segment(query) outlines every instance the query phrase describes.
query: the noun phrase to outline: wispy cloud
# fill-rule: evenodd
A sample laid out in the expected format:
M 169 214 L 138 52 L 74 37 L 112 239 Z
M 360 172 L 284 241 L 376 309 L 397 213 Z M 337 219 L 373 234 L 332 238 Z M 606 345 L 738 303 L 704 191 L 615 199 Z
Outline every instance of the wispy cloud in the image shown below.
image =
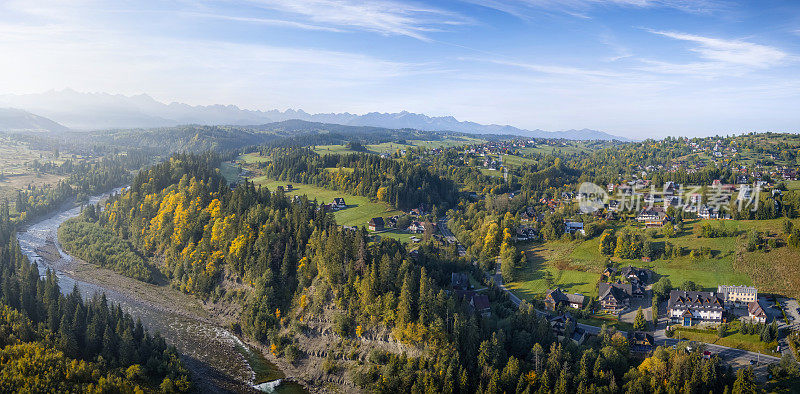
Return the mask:
M 593 9 L 615 7 L 640 8 L 670 8 L 692 13 L 707 13 L 724 7 L 716 0 L 462 0 L 467 2 L 504 12 L 524 19 L 528 19 L 541 12 L 558 12 L 582 18 L 590 18 L 590 13 Z
M 277 26 L 294 28 L 306 30 L 336 32 L 343 32 L 344 30 L 337 28 L 310 24 L 293 21 L 289 21 L 285 20 L 268 18 L 246 17 L 235 16 L 211 13 L 189 12 L 182 12 L 181 15 L 200 18 L 224 20 L 229 21 L 251 23 L 272 26 Z
M 698 53 L 700 57 L 709 61 L 725 64 L 745 66 L 755 68 L 766 68 L 779 65 L 790 56 L 778 48 L 739 40 L 731 40 L 707 37 L 677 32 L 651 30 L 652 33 L 679 40 L 691 42 L 698 45 L 690 50 Z
M 405 36 L 425 41 L 430 40 L 429 33 L 445 30 L 450 27 L 472 23 L 471 19 L 460 14 L 435 7 L 414 3 L 386 0 L 359 1 L 355 0 L 310 0 L 306 1 L 284 0 L 250 0 L 250 3 L 260 7 L 279 11 L 298 17 L 302 17 L 311 22 L 348 30 L 354 29 L 373 32 L 385 35 Z
M 491 63 L 514 67 L 545 74 L 568 76 L 593 77 L 620 77 L 624 74 L 609 71 L 588 69 L 575 67 L 555 65 L 548 65 L 510 61 L 490 59 L 476 59 Z

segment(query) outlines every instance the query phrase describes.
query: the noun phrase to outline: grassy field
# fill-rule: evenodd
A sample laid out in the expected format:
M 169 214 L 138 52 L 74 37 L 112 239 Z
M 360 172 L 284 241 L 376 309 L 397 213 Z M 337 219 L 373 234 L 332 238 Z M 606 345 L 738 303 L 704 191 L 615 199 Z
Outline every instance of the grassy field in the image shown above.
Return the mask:
M 600 277 L 599 272 L 577 269 L 570 269 L 565 267 L 560 257 L 563 253 L 565 244 L 554 245 L 546 244 L 532 247 L 525 252 L 527 263 L 526 268 L 520 272 L 518 280 L 506 284 L 519 297 L 529 299 L 535 298 L 550 288 L 557 286 L 570 293 L 579 293 L 589 296 L 597 296 L 596 285 Z
M 250 164 L 270 161 L 270 158 L 261 156 L 258 152 L 252 152 L 254 153 L 249 153 L 239 156 L 238 161 L 242 161 L 246 164 Z
M 577 318 L 578 322 L 584 324 L 600 327 L 604 324 L 610 327 L 614 327 L 622 331 L 633 331 L 633 324 L 621 321 L 614 317 L 606 315 L 598 315 L 584 318 Z
M 386 203 L 378 202 L 373 202 L 365 197 L 352 195 L 311 185 L 292 182 L 281 181 L 277 181 L 264 177 L 253 178 L 254 183 L 265 186 L 274 191 L 279 186 L 285 186 L 290 183 L 293 185 L 293 190 L 286 194 L 295 195 L 306 195 L 311 199 L 315 199 L 321 203 L 331 203 L 335 197 L 344 197 L 348 207 L 334 213 L 337 223 L 341 225 L 354 226 L 366 226 L 371 218 L 376 217 L 387 217 L 404 213 L 394 209 Z M 411 235 L 404 233 L 388 231 L 380 234 L 396 238 L 409 242 Z
M 221 174 L 225 179 L 229 183 L 233 182 L 237 184 L 240 179 L 240 175 L 239 177 L 240 171 L 238 165 L 230 162 L 224 162 L 220 164 L 220 170 Z
M 479 167 L 479 171 L 483 174 L 488 176 L 497 177 L 501 177 L 504 173 L 500 170 L 494 170 L 486 168 Z
M 59 165 L 68 159 L 73 159 L 73 155 L 62 154 L 56 159 L 54 152 L 30 149 L 28 145 L 5 136 L 0 136 L 0 197 L 14 202 L 18 190 L 26 188 L 31 185 L 39 187 L 45 185 L 56 185 L 64 176 L 45 174 L 36 174 L 31 166 L 34 160 L 44 163 L 52 162 Z M 10 207 L 14 209 L 14 204 Z
M 672 283 L 677 286 L 686 281 L 692 281 L 711 291 L 721 284 L 756 285 L 762 291 L 797 296 L 800 291 L 800 254 L 796 250 L 785 246 L 766 251 L 748 252 L 744 250 L 745 236 L 721 238 L 702 238 L 698 236 L 701 220 L 685 221 L 684 232 L 679 236 L 667 240 L 658 230 L 651 239 L 658 248 L 666 241 L 691 251 L 706 247 L 712 249 L 712 257 L 693 258 L 687 255 L 676 258 L 661 258 L 650 262 L 610 258 L 599 253 L 599 237 L 585 241 L 553 241 L 526 247 L 527 266 L 520 272 L 518 280 L 507 284 L 517 295 L 524 298 L 535 298 L 549 288 L 557 286 L 569 291 L 593 296 L 597 295 L 596 285 L 607 262 L 612 262 L 620 266 L 630 265 L 651 268 L 659 275 L 669 277 Z M 742 235 L 753 228 L 774 236 L 780 234 L 783 219 L 760 221 L 712 221 L 713 225 L 738 229 Z M 631 224 L 617 228 L 617 232 L 625 228 L 633 229 L 637 225 Z
M 740 322 L 736 321 L 731 323 L 726 331 L 726 334 L 723 338 L 719 338 L 716 329 L 707 330 L 696 328 L 687 329 L 679 326 L 675 328 L 675 338 L 699 341 L 738 349 L 772 355 L 775 348 L 776 343 L 769 344 L 762 342 L 757 334 L 742 334 L 738 332 Z
M 415 147 L 433 148 L 458 146 L 482 143 L 486 140 L 469 137 L 452 137 L 439 140 L 428 141 L 422 140 L 407 140 L 405 145 L 395 142 L 389 142 L 378 144 L 374 144 L 366 145 L 368 153 L 379 154 L 384 153 L 393 154 L 398 150 L 403 150 Z M 349 149 L 344 145 L 321 145 L 314 148 L 315 152 L 322 155 L 327 154 L 335 154 L 358 153 Z
M 527 154 L 535 153 L 536 154 L 551 154 L 555 151 L 559 151 L 563 154 L 577 154 L 591 151 L 591 149 L 582 143 L 574 141 L 569 141 L 562 145 L 553 146 L 549 145 L 539 145 L 535 147 L 529 147 L 520 149 L 520 153 Z
M 503 155 L 502 160 L 503 164 L 509 166 L 509 168 L 518 167 L 527 164 L 532 164 L 537 162 L 531 159 L 513 155 Z

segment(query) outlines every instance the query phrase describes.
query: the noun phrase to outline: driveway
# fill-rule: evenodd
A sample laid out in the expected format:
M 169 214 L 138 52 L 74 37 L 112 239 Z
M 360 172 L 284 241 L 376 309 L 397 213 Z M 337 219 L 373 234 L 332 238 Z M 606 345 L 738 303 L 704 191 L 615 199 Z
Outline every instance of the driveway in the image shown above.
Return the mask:
M 646 290 L 645 297 L 641 298 L 632 298 L 630 302 L 630 306 L 624 313 L 620 315 L 619 319 L 621 321 L 633 324 L 637 313 L 639 308 L 641 307 L 645 318 L 648 322 L 652 320 L 652 315 L 651 311 L 652 307 L 651 292 Z
M 779 299 L 779 303 L 785 312 L 790 321 L 786 322 L 790 329 L 795 330 L 800 330 L 800 311 L 797 310 L 800 308 L 800 303 L 795 299 L 785 299 L 781 298 L 783 299 Z

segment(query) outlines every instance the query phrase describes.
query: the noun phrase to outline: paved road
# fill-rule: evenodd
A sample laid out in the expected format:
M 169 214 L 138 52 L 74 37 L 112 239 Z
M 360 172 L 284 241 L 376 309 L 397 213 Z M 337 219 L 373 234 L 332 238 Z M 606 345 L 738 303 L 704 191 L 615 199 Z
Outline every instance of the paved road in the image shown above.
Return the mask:
M 459 243 L 457 239 L 454 235 L 449 229 L 447 225 L 448 217 L 439 220 L 439 229 L 443 237 L 449 241 L 456 244 L 458 253 L 460 257 L 466 256 L 466 251 L 463 245 Z

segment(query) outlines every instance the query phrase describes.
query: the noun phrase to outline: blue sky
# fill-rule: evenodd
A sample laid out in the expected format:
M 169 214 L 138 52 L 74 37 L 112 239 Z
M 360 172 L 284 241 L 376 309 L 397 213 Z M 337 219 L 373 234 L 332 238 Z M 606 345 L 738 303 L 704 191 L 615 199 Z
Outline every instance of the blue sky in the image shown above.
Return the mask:
M 195 104 L 234 104 L 248 109 L 301 108 L 309 112 L 393 112 L 405 110 L 433 115 L 452 115 L 461 120 L 555 130 L 588 127 L 635 138 L 674 135 L 707 135 L 757 131 L 798 131 L 800 119 L 800 2 L 767 0 L 735 2 L 707 0 L 454 0 L 448 1 L 352 0 L 110 1 L 0 0 L 0 93 L 29 93 L 69 87 L 81 91 L 133 94 L 146 93 L 161 101 Z

